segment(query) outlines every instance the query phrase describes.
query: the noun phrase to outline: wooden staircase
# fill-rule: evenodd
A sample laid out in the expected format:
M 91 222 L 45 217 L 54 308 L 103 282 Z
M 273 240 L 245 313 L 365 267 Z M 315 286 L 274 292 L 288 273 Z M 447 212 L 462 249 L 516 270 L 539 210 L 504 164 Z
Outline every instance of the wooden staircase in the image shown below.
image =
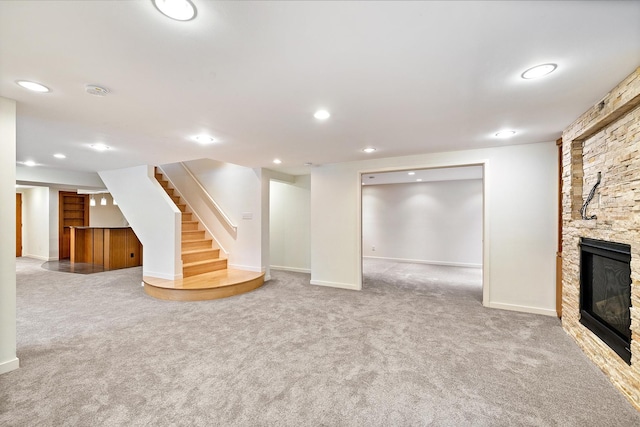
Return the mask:
M 193 213 L 187 211 L 187 206 L 170 186 L 168 182 L 156 167 L 155 177 L 160 184 L 182 213 L 181 253 L 183 268 L 183 279 L 174 281 L 149 277 L 143 277 L 146 293 L 157 298 L 188 301 L 214 299 L 243 293 L 255 289 L 264 283 L 264 273 L 227 269 L 227 259 L 220 256 L 220 249 L 216 247 L 212 238 L 207 237 L 198 220 L 193 217 Z
M 182 237 L 181 242 L 183 269 L 183 278 L 189 277 L 218 270 L 222 270 L 227 268 L 227 260 L 220 257 L 220 248 L 214 248 L 213 239 L 206 237 L 205 231 L 200 229 L 199 221 L 194 220 L 192 213 L 186 211 L 186 204 L 182 202 L 179 195 L 174 194 L 175 190 L 169 186 L 169 182 L 165 180 L 163 175 L 156 168 L 155 176 L 160 184 L 182 213 Z

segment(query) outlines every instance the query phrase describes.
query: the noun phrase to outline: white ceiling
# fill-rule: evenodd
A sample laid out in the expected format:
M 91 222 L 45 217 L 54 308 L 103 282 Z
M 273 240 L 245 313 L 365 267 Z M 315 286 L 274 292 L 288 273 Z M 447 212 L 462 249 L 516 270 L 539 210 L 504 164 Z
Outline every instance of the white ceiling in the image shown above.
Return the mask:
M 305 162 L 316 164 L 556 140 L 563 129 L 640 65 L 640 1 L 322 2 L 228 2 L 193 0 L 199 12 L 195 20 L 184 22 L 167 19 L 148 0 L 133 1 L 0 1 L 0 96 L 18 100 L 18 162 L 31 159 L 47 167 L 92 171 L 146 164 L 160 164 L 205 157 L 252 167 L 266 167 L 296 174 L 308 172 Z M 556 72 L 545 79 L 525 81 L 518 76 L 530 66 L 550 62 L 559 64 Z M 17 79 L 35 80 L 53 89 L 49 94 L 36 94 L 15 85 Z M 99 84 L 113 91 L 103 99 L 85 93 L 86 84 Z M 206 132 L 221 141 L 204 147 L 188 138 Z M 512 128 L 519 133 L 509 141 L 494 138 L 495 131 Z M 321 123 L 313 118 L 314 110 L 323 107 L 331 112 L 331 118 Z M 112 147 L 108 153 L 96 153 L 87 146 L 100 141 Z M 372 155 L 361 152 L 366 145 L 378 148 Z M 53 159 L 55 152 L 67 154 L 67 160 Z M 276 167 L 271 161 L 277 157 L 284 162 Z

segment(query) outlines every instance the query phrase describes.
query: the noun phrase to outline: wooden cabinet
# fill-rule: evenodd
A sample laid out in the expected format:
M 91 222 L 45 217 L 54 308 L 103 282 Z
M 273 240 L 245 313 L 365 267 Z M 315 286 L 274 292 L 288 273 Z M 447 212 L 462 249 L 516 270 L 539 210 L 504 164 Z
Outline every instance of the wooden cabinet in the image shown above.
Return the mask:
M 79 227 L 71 227 L 70 251 L 71 263 L 89 263 L 104 266 L 104 270 L 111 270 L 138 266 L 142 265 L 142 246 L 131 227 L 113 228 Z
M 81 227 L 89 225 L 89 196 L 85 194 L 79 194 L 71 192 L 59 191 L 59 259 L 65 259 L 70 258 L 70 248 L 71 227 Z

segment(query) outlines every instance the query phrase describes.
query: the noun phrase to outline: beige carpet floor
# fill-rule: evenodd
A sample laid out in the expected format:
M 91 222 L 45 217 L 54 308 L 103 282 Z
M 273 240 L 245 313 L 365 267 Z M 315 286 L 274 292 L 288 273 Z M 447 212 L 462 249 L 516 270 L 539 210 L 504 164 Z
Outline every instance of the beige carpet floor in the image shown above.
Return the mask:
M 480 272 L 472 269 L 365 261 L 365 289 L 360 292 L 311 286 L 306 274 L 273 271 L 273 280 L 254 292 L 221 300 L 191 303 L 154 300 L 142 293 L 140 268 L 84 275 L 43 270 L 39 261 L 19 258 L 17 266 L 18 347 L 21 369 L 0 376 L 0 426 L 428 426 L 640 426 L 640 416 L 563 331 L 557 318 L 483 308 L 480 302 Z

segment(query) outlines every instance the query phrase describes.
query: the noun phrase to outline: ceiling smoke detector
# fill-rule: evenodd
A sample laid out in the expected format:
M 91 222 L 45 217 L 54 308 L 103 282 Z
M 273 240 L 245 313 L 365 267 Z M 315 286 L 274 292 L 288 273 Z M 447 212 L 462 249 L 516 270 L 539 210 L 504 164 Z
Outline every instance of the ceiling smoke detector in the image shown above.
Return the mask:
M 89 94 L 96 96 L 103 97 L 109 94 L 110 93 L 109 89 L 95 85 L 87 85 L 86 88 L 86 92 Z

